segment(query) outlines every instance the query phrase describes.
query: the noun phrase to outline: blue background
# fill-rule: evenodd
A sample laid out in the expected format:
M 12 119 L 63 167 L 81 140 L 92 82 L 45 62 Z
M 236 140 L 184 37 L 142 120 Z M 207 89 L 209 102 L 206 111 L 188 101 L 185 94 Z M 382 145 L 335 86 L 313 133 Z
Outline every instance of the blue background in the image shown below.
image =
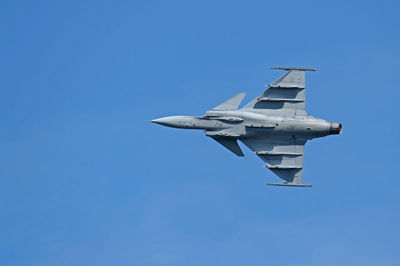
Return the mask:
M 0 90 L 0 264 L 5 265 L 298 265 L 397 265 L 399 260 L 400 221 L 399 174 L 399 113 L 400 25 L 398 1 L 3 1 L 0 10 Z M 296 66 L 315 67 L 319 71 L 307 73 L 307 111 L 311 115 L 344 124 L 343 135 L 314 140 L 306 145 L 303 182 L 314 186 L 310 189 L 266 187 L 266 182 L 279 182 L 278 178 L 262 166 L 263 162 L 243 146 L 246 158 L 239 158 L 205 136 L 203 132 L 172 129 L 153 124 L 148 120 L 170 115 L 200 115 L 239 92 L 247 92 L 245 103 L 262 93 L 265 85 L 282 75 L 284 71 L 268 70 L 269 66 Z

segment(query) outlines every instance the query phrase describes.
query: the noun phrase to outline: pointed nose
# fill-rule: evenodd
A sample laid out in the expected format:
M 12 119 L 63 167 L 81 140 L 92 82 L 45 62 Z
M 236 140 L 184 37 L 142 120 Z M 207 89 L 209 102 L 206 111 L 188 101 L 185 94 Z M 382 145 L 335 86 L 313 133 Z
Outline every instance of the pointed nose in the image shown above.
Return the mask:
M 159 124 L 165 126 L 178 128 L 182 127 L 182 123 L 183 119 L 182 118 L 184 117 L 178 116 L 168 116 L 170 117 L 165 117 L 157 119 L 151 120 L 151 122 Z
M 162 124 L 163 118 L 158 118 L 160 119 L 154 119 L 150 121 L 150 122 L 158 124 Z
M 170 117 L 163 117 L 165 118 L 160 118 L 152 120 L 151 121 L 152 123 L 161 124 L 159 125 L 169 126 L 167 125 L 171 124 L 172 120 L 171 122 L 172 118 L 171 120 Z

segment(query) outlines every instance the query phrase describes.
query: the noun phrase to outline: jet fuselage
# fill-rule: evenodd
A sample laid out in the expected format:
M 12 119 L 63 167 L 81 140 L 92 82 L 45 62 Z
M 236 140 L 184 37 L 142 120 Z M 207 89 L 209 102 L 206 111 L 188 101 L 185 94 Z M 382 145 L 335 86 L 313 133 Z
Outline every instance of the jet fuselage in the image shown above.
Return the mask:
M 207 136 L 219 136 L 241 138 L 258 135 L 262 136 L 269 135 L 291 135 L 295 138 L 310 139 L 321 137 L 333 134 L 340 134 L 342 126 L 340 124 L 309 116 L 296 116 L 292 117 L 274 116 L 266 115 L 258 113 L 238 110 L 233 111 L 208 111 L 205 116 L 201 117 L 193 116 L 171 116 L 152 120 L 152 122 L 162 125 L 170 127 L 186 129 L 194 129 L 205 130 Z

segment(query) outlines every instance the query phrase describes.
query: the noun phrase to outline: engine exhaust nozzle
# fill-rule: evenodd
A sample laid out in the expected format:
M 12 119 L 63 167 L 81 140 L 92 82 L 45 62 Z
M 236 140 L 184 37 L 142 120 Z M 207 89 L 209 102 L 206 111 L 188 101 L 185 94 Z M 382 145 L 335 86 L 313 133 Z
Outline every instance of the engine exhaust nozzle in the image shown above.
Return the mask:
M 342 124 L 338 123 L 334 123 L 332 122 L 330 126 L 330 133 L 333 134 L 341 134 L 342 130 Z

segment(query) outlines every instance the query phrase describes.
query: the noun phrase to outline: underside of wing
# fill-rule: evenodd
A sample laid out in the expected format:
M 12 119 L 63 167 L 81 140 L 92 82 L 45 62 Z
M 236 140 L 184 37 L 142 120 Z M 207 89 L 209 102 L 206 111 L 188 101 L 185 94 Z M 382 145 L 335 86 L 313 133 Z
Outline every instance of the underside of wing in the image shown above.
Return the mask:
M 305 140 L 296 139 L 287 137 L 261 137 L 259 138 L 249 138 L 241 139 L 241 141 L 261 158 L 266 164 L 265 166 L 273 172 L 286 182 L 282 185 L 289 185 L 306 186 L 302 184 L 302 177 L 303 163 Z
M 243 107 L 243 109 L 252 109 L 257 112 L 274 115 L 284 115 L 288 116 L 299 115 L 307 115 L 305 100 L 306 102 L 305 87 L 305 71 L 312 70 L 315 69 L 301 68 L 273 68 L 276 69 L 283 69 L 289 71 L 270 84 L 264 93 L 250 102 L 250 103 Z

